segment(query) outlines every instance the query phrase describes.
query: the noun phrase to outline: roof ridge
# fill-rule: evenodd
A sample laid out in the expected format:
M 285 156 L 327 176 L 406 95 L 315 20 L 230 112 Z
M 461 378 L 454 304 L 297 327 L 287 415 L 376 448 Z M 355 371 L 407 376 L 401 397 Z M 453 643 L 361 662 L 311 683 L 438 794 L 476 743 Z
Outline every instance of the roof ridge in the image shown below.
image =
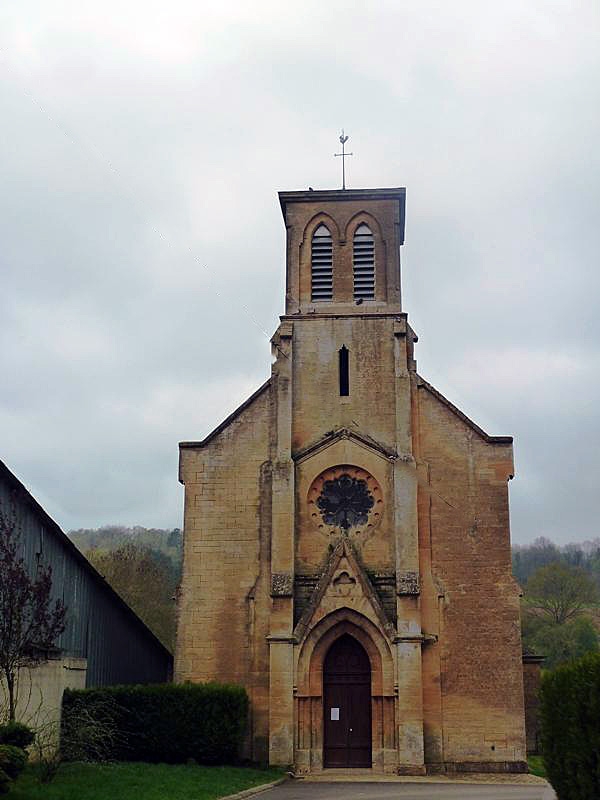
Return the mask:
M 25 486 L 0 459 L 0 477 L 4 477 L 12 485 L 13 489 L 25 495 L 26 500 L 37 515 L 41 517 L 45 525 L 52 530 L 75 558 L 90 575 L 96 581 L 101 585 L 104 590 L 109 592 L 142 629 L 172 658 L 173 654 L 169 650 L 123 598 L 98 571 L 50 515 L 44 509 Z
M 432 385 L 417 373 L 418 386 L 422 386 L 427 390 L 452 412 L 464 422 L 487 442 L 497 444 L 513 444 L 513 436 L 491 435 L 487 433 Z
M 207 444 L 227 427 L 247 408 L 251 405 L 254 400 L 270 386 L 272 378 L 270 376 L 261 386 L 244 401 L 230 414 L 209 433 L 203 439 L 195 441 L 179 441 L 179 448 L 183 449 L 203 447 Z

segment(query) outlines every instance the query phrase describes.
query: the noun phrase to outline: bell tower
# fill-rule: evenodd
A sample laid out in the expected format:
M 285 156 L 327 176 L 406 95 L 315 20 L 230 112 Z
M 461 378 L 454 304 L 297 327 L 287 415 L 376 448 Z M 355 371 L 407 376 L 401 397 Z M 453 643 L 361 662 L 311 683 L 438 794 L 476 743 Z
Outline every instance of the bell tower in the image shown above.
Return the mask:
M 280 192 L 279 197 L 287 231 L 286 315 L 309 314 L 397 313 L 401 311 L 400 266 L 400 247 L 404 241 L 405 213 L 405 188 Z
M 271 563 L 270 670 L 270 762 L 287 764 L 292 758 L 293 720 L 312 699 L 313 686 L 297 691 L 298 712 L 292 712 L 292 664 L 304 651 L 303 617 L 319 613 L 316 588 L 329 553 L 346 545 L 349 559 L 355 551 L 362 566 L 376 575 L 388 612 L 369 611 L 382 630 L 399 620 L 403 630 L 400 640 L 387 633 L 392 651 L 402 645 L 403 673 L 396 683 L 403 699 L 402 712 L 407 734 L 399 743 L 399 753 L 373 749 L 373 761 L 388 770 L 397 760 L 417 771 L 423 766 L 422 710 L 413 700 L 421 696 L 420 611 L 413 587 L 418 585 L 417 473 L 413 450 L 412 394 L 417 386 L 412 346 L 416 338 L 401 307 L 400 248 L 404 240 L 405 188 L 388 189 L 282 192 L 279 196 L 287 231 L 286 276 L 286 312 L 273 339 L 275 361 L 271 377 L 275 445 L 272 472 Z M 347 578 L 342 567 L 329 566 L 332 581 L 339 581 L 326 603 L 329 612 L 340 613 L 350 602 L 343 593 L 356 587 L 356 603 L 370 610 L 369 589 L 358 567 Z M 322 744 L 310 734 L 311 745 L 301 754 L 296 743 L 297 761 L 320 763 Z M 393 688 L 387 687 L 381 696 L 386 717 L 393 718 Z M 340 524 L 334 512 L 346 502 L 354 504 Z M 368 503 L 357 511 L 361 490 Z M 323 512 L 325 502 L 332 513 Z
M 291 446 L 293 451 L 306 446 L 332 429 L 350 426 L 405 452 L 410 452 L 408 370 L 414 370 L 413 344 L 416 339 L 401 308 L 400 248 L 404 241 L 406 189 L 366 189 L 279 192 L 279 197 L 287 232 L 286 265 L 286 312 L 274 337 L 275 357 L 289 346 L 285 362 L 274 373 L 289 372 Z

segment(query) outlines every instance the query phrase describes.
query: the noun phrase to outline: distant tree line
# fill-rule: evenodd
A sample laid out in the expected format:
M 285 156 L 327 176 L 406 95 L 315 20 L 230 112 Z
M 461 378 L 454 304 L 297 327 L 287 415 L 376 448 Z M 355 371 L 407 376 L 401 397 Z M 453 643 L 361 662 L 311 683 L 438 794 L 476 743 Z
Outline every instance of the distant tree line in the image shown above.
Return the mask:
M 538 537 L 531 545 L 521 545 L 513 544 L 512 553 L 513 573 L 519 582 L 523 586 L 534 572 L 541 567 L 554 563 L 560 563 L 570 567 L 580 568 L 589 574 L 600 589 L 600 538 L 579 543 L 572 543 L 562 546 L 558 546 L 545 537 Z
M 546 668 L 551 668 L 587 653 L 600 651 L 600 539 L 557 547 L 550 539 L 539 537 L 531 545 L 513 545 L 513 573 L 523 591 L 522 618 L 522 637 L 525 650 L 546 656 Z M 71 531 L 68 535 L 97 569 L 167 647 L 173 649 L 175 642 L 176 595 L 181 575 L 182 559 L 182 534 L 180 530 L 117 526 Z
M 538 653 L 546 657 L 545 668 L 550 669 L 591 652 L 599 650 L 600 552 L 600 539 L 577 544 L 558 546 L 546 538 L 538 538 L 530 545 L 513 547 L 513 573 L 523 589 L 522 622 L 523 647 L 526 651 Z
M 69 537 L 84 554 L 97 570 L 169 649 L 173 649 L 175 642 L 175 619 L 176 605 L 175 598 L 181 575 L 182 555 L 182 535 L 180 529 L 148 529 L 143 527 L 108 526 L 95 529 L 81 529 L 69 532 Z

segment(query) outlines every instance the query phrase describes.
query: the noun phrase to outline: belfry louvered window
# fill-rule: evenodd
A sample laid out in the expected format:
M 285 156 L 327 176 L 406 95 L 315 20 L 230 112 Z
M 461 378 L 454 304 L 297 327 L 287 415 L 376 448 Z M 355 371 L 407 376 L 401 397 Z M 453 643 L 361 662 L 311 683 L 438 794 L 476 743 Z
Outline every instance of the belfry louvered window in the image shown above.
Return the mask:
M 331 301 L 333 297 L 332 239 L 330 232 L 325 225 L 321 224 L 315 231 L 312 238 L 311 251 L 311 301 Z
M 375 298 L 375 258 L 373 234 L 367 225 L 363 223 L 358 226 L 354 234 L 353 249 L 354 300 L 367 300 Z

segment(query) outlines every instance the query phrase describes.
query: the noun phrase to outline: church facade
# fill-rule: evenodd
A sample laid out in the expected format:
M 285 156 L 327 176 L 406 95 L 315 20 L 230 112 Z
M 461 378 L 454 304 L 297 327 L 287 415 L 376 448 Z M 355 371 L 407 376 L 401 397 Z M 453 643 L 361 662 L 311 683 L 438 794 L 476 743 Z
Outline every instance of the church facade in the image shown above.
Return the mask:
M 400 302 L 400 248 L 404 241 L 405 189 L 282 192 L 279 196 L 287 233 L 286 311 L 272 340 L 274 361 L 270 379 L 202 441 L 180 443 L 180 481 L 185 485 L 184 564 L 179 601 L 175 680 L 238 682 L 247 688 L 251 706 L 246 756 L 254 760 L 293 766 L 297 775 L 332 768 L 370 768 L 378 772 L 415 774 L 453 770 L 524 771 L 526 766 L 518 586 L 512 579 L 507 482 L 513 475 L 512 437 L 488 435 L 418 374 L 414 354 L 416 338 Z

